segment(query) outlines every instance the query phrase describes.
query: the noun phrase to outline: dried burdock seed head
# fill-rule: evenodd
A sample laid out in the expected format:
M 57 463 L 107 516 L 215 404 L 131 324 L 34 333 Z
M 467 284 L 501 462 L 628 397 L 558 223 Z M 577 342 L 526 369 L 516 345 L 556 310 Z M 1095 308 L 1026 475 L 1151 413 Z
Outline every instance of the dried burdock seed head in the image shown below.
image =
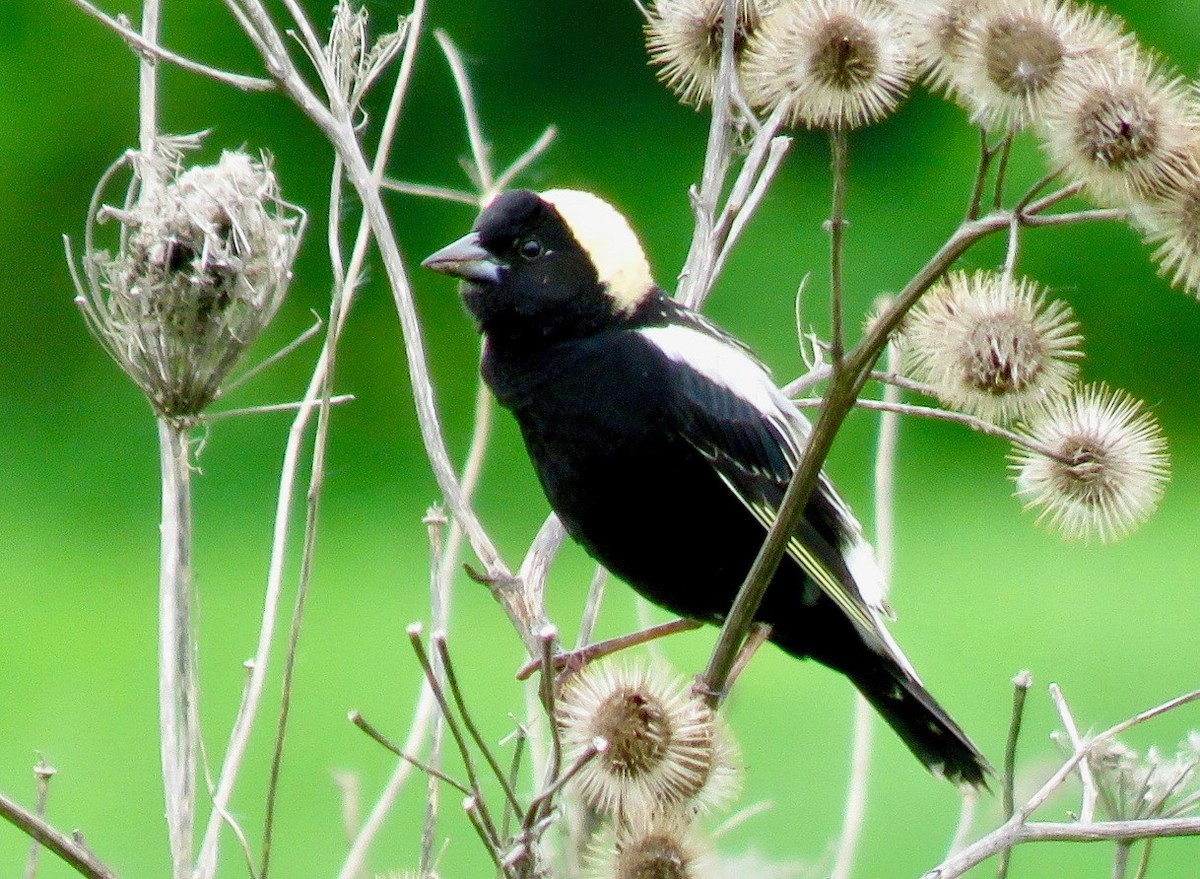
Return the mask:
M 658 76 L 686 104 L 700 106 L 710 101 L 719 68 L 724 34 L 725 0 L 658 0 L 650 11 L 646 29 L 647 46 L 651 63 L 659 68 Z M 734 35 L 734 53 L 739 63 L 749 39 L 775 7 L 777 0 L 736 0 L 737 19 Z
M 1153 255 L 1161 273 L 1171 278 L 1172 284 L 1200 297 L 1200 157 L 1193 152 L 1184 165 L 1183 180 L 1160 200 L 1150 205 L 1138 206 L 1137 217 L 1140 225 L 1144 227 L 1148 241 L 1158 245 Z
M 1069 79 L 1058 102 L 1046 109 L 1044 144 L 1053 166 L 1084 182 L 1093 196 L 1103 204 L 1125 207 L 1135 200 L 1158 200 L 1177 190 L 1186 173 L 1187 148 L 1196 141 L 1200 123 L 1196 103 L 1181 77 L 1164 74 L 1155 59 L 1134 49 L 1082 66 L 1078 75 Z
M 905 95 L 914 73 L 907 19 L 895 5 L 877 0 L 809 0 L 783 6 L 755 33 L 745 56 L 744 74 L 747 97 L 755 106 L 771 111 L 782 108 L 789 124 L 801 124 L 810 128 L 855 128 L 877 122 L 893 111 Z
M 1112 55 L 1130 44 L 1132 38 L 1122 32 L 1121 22 L 1091 7 L 1062 0 L 997 0 L 986 5 L 965 32 L 960 54 L 948 67 L 950 89 L 968 109 L 974 122 L 990 129 L 1019 130 L 1042 118 L 1048 106 L 1061 99 L 1062 90 L 1083 64 Z
M 218 395 L 221 383 L 276 313 L 286 291 L 303 226 L 303 213 L 280 200 L 276 178 L 267 164 L 242 152 L 225 152 L 217 164 L 182 170 L 182 154 L 171 154 L 150 164 L 143 156 L 132 157 L 135 173 L 125 209 L 99 208 L 89 218 L 84 259 L 85 279 L 76 278 L 77 300 L 96 339 L 143 391 L 161 417 L 177 420 L 195 419 Z M 97 218 L 115 217 L 121 223 L 120 244 L 115 254 L 95 248 L 92 228 Z M 150 186 L 146 174 L 155 175 Z M 94 205 L 103 197 L 99 190 Z
M 915 0 L 909 5 L 914 53 L 917 69 L 931 89 L 953 91 L 955 65 L 961 63 L 968 31 L 975 19 L 998 0 Z
M 1027 416 L 1069 393 L 1078 370 L 1080 336 L 1071 308 L 1064 301 L 1047 302 L 1043 291 L 1032 281 L 990 272 L 954 272 L 928 291 L 904 322 L 902 340 L 907 374 L 931 387 L 943 404 L 1000 423 Z
M 1023 430 L 1031 446 L 1015 445 L 1011 455 L 1018 497 L 1030 508 L 1039 508 L 1038 522 L 1044 521 L 1068 539 L 1097 537 L 1103 542 L 1115 541 L 1130 533 L 1156 510 L 1169 472 L 1165 439 L 1158 424 L 1137 399 L 1101 384 L 1088 386 L 1030 422 Z
M 711 875 L 711 858 L 707 847 L 691 824 L 690 814 L 669 810 L 650 816 L 643 816 L 621 823 L 614 832 L 603 834 L 591 849 L 588 875 L 594 879 L 699 879 Z
M 575 777 L 574 786 L 581 799 L 600 813 L 630 818 L 647 815 L 666 807 L 710 808 L 731 797 L 736 780 L 733 749 L 719 716 L 691 693 L 687 683 L 649 669 L 607 664 L 591 665 L 568 682 L 560 699 L 557 719 L 568 761 L 579 757 L 602 742 L 602 750 Z

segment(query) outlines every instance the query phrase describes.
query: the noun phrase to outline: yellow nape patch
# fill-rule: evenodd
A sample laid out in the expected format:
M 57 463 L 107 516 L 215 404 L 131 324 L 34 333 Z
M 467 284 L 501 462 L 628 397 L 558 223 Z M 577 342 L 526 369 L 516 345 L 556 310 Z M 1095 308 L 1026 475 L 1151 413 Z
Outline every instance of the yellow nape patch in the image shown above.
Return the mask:
M 587 253 L 596 269 L 599 280 L 613 301 L 614 311 L 629 313 L 649 294 L 654 285 L 649 265 L 636 235 L 624 217 L 607 202 L 588 192 L 555 188 L 541 193 L 541 198 L 555 208 L 567 224 L 576 240 Z

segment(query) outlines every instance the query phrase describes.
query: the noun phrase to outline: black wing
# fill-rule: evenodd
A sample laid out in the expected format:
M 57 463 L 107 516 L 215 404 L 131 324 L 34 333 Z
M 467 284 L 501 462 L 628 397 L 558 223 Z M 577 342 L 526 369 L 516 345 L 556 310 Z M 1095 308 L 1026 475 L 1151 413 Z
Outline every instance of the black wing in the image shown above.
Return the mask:
M 765 367 L 716 327 L 693 313 L 687 322 L 639 329 L 669 360 L 668 374 L 677 427 L 688 442 L 708 459 L 726 484 L 766 530 L 773 524 L 809 431 L 808 422 L 772 381 Z M 884 625 L 883 616 L 889 613 L 883 594 L 882 576 L 856 519 L 823 473 L 804 520 L 787 546 L 788 555 L 803 569 L 817 589 L 828 595 L 851 620 L 869 645 L 890 656 L 916 679 L 915 672 Z

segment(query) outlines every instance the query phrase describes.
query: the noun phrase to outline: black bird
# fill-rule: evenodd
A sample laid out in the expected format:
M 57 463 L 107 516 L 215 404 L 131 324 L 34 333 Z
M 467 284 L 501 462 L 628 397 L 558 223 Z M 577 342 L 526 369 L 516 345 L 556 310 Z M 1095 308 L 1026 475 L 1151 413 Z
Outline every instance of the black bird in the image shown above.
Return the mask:
M 486 339 L 482 373 L 500 403 L 515 415 L 543 489 L 568 532 L 588 553 L 654 603 L 682 616 L 720 624 L 766 536 L 811 426 L 746 347 L 706 318 L 674 301 L 654 282 L 643 250 L 626 220 L 606 202 L 589 193 L 560 189 L 540 193 L 517 189 L 498 196 L 478 217 L 472 232 L 425 259 L 423 266 L 463 279 L 462 298 Z M 771 625 L 770 640 L 795 658 L 810 658 L 846 674 L 927 768 L 960 783 L 982 786 L 988 762 L 925 688 L 884 624 L 883 576 L 852 512 L 823 473 L 785 557 L 767 591 L 757 618 Z

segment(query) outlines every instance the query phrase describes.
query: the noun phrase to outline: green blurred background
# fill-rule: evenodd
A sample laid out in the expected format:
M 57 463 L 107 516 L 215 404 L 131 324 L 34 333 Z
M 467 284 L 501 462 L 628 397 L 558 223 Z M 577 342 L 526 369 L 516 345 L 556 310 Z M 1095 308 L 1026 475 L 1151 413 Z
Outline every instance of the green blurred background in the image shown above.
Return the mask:
M 156 741 L 155 642 L 158 465 L 154 427 L 145 403 L 86 335 L 62 259 L 61 234 L 78 236 L 94 180 L 136 137 L 136 63 L 123 44 L 64 0 L 5 0 L 0 5 L 0 297 L 0 791 L 32 803 L 35 753 L 56 766 L 49 811 L 56 826 L 83 829 L 90 845 L 126 878 L 167 875 Z M 1010 496 L 1003 443 L 942 424 L 905 422 L 900 457 L 896 633 L 936 694 L 998 764 L 1007 727 L 1012 674 L 1029 667 L 1035 680 L 1022 747 L 1023 789 L 1045 776 L 1055 755 L 1047 682 L 1060 681 L 1083 726 L 1102 727 L 1199 684 L 1195 558 L 1200 479 L 1195 412 L 1200 306 L 1157 279 L 1135 234 L 1118 226 L 1030 234 L 1022 267 L 1071 301 L 1085 326 L 1087 379 L 1114 382 L 1151 403 L 1172 441 L 1175 477 L 1157 517 L 1128 540 L 1110 547 L 1065 544 L 1036 527 Z M 393 761 L 344 720 L 355 707 L 396 737 L 405 730 L 418 679 L 403 627 L 427 615 L 424 510 L 438 498 L 419 441 L 392 300 L 377 268 L 362 292 L 343 344 L 336 389 L 358 396 L 335 416 L 322 531 L 301 654 L 279 813 L 275 876 L 333 876 L 346 850 L 334 771 L 357 772 L 367 809 Z M 447 29 L 466 53 L 497 164 L 504 165 L 552 122 L 561 136 L 524 184 L 594 188 L 635 218 L 659 277 L 669 281 L 684 258 L 690 224 L 685 188 L 698 176 L 707 118 L 675 104 L 646 67 L 638 14 L 630 2 L 560 4 L 549 0 L 433 1 L 429 25 Z M 770 799 L 775 807 L 728 834 L 721 847 L 800 863 L 822 876 L 839 826 L 848 759 L 851 688 L 825 671 L 764 652 L 730 702 L 748 768 L 743 804 Z M 205 740 L 215 762 L 222 753 L 257 630 L 287 415 L 225 420 L 210 430 L 195 483 Z M 976 136 L 957 109 L 920 92 L 887 124 L 853 138 L 848 284 L 856 312 L 909 277 L 958 221 L 975 163 Z M 711 302 L 710 313 L 755 346 L 784 379 L 799 372 L 791 297 L 802 274 L 814 271 L 813 302 L 824 286 L 827 155 L 823 139 L 803 134 Z M 213 128 L 205 157 L 239 145 L 272 151 L 286 196 L 310 210 L 314 219 L 289 301 L 257 354 L 277 349 L 328 307 L 324 243 L 330 151 L 303 118 L 277 95 L 246 96 L 171 69 L 164 74 L 163 126 L 178 133 Z M 954 790 L 927 777 L 888 731 L 881 729 L 858 876 L 916 876 L 941 859 L 958 813 Z M 522 652 L 485 591 L 463 579 L 455 592 L 452 646 L 478 714 L 498 740 L 523 702 L 511 675 Z M 402 179 L 461 186 L 466 143 L 446 64 L 430 38 L 424 43 L 391 170 Z M 470 429 L 477 341 L 447 279 L 414 274 L 449 442 L 460 457 Z M 514 565 L 547 512 L 510 420 L 500 415 L 478 509 Z M 260 71 L 218 0 L 167 1 L 164 34 L 168 46 L 232 70 Z M 1107 4 L 1190 74 L 1200 61 L 1200 4 L 1124 0 Z M 410 263 L 465 231 L 473 211 L 397 195 L 391 212 Z M 829 468 L 868 522 L 874 418 L 856 415 L 835 451 Z M 415 866 L 425 785 L 413 783 L 372 853 L 374 870 Z M 1106 875 L 1109 847 L 1061 845 L 1017 852 L 1014 876 Z M 317 348 L 312 344 L 237 394 L 230 407 L 299 398 Z M 577 620 L 591 563 L 574 547 L 564 552 L 552 578 L 552 613 L 569 630 Z M 257 840 L 276 680 L 234 810 Z M 448 819 L 442 873 L 456 878 L 490 871 L 468 827 Z M 1160 842 L 1152 876 L 1196 876 L 1200 842 Z M 1190 708 L 1130 737 L 1139 748 L 1157 741 L 1169 750 L 1200 718 Z M 666 651 L 684 673 L 699 670 L 715 635 L 709 630 L 675 638 Z M 629 590 L 613 587 L 601 621 L 606 635 L 637 624 Z M 0 876 L 20 874 L 28 840 L 0 825 Z M 1021 148 L 1013 177 L 1030 182 L 1042 171 L 1034 146 Z M 225 840 L 224 875 L 245 875 L 231 838 Z M 386 23 L 408 6 L 372 0 L 371 13 Z M 976 827 L 994 827 L 999 807 L 986 797 Z M 998 249 L 972 252 L 968 265 L 994 265 Z M 46 855 L 42 877 L 74 875 Z M 1072 803 L 1062 798 L 1046 814 L 1061 817 Z M 323 21 L 329 3 L 308 4 Z

